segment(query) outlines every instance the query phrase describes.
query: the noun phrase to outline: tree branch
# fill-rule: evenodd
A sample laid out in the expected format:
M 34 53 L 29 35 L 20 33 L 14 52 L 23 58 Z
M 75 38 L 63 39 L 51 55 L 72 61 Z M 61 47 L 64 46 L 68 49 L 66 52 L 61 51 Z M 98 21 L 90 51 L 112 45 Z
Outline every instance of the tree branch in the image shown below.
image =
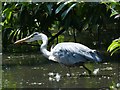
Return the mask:
M 56 38 L 65 31 L 64 27 L 63 29 L 59 31 L 56 35 L 53 36 L 49 39 L 48 44 Z

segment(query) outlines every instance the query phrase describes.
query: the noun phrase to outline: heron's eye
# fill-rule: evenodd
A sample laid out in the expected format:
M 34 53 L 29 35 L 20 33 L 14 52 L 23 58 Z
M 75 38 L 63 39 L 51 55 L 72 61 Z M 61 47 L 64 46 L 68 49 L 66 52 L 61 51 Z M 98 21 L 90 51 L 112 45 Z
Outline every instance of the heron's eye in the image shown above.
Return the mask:
M 38 33 L 34 33 L 34 35 L 38 35 Z
M 40 34 L 36 32 L 34 33 L 29 37 L 33 38 L 35 36 Z
M 33 35 L 30 37 L 33 38 L 35 36 Z

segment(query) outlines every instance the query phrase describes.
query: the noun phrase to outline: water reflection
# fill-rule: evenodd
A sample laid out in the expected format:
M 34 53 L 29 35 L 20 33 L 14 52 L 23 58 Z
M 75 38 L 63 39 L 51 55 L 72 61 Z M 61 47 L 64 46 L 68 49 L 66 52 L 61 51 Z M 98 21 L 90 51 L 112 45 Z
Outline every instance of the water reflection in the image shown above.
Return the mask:
M 98 68 L 96 69 L 94 69 L 93 74 L 96 75 L 97 75 L 100 69 Z
M 118 77 L 119 73 L 118 64 L 116 63 L 107 63 L 107 62 L 100 64 L 94 64 L 94 66 L 93 75 L 89 76 L 85 70 L 81 67 L 77 67 L 71 68 L 71 77 L 70 75 L 67 68 L 51 61 L 49 61 L 38 54 L 23 54 L 19 55 L 3 55 L 3 87 L 8 88 L 48 88 L 97 88 L 108 87 L 112 85 L 113 81 L 117 83 L 118 81 L 117 86 L 119 86 L 119 81 Z
M 59 82 L 61 78 L 61 75 L 59 73 L 55 73 L 52 72 L 48 73 L 49 79 L 49 81 L 55 81 Z

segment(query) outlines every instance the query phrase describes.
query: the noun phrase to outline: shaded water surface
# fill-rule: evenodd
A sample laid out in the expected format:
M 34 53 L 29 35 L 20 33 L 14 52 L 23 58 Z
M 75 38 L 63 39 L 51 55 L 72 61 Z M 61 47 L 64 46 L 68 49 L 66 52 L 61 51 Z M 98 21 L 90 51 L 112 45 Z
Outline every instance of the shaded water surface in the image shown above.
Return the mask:
M 94 74 L 90 76 L 87 73 L 83 67 L 74 67 L 70 69 L 71 71 L 71 77 L 70 74 L 68 71 L 68 68 L 59 64 L 48 60 L 41 55 L 39 54 L 15 54 L 9 55 L 11 54 L 6 54 L 4 55 L 3 56 L 3 81 L 3 87 L 6 88 L 100 88 L 109 87 L 113 85 L 115 83 L 119 83 L 119 64 L 117 63 L 113 63 L 107 62 L 96 64 L 88 64 L 88 67 L 92 70 Z

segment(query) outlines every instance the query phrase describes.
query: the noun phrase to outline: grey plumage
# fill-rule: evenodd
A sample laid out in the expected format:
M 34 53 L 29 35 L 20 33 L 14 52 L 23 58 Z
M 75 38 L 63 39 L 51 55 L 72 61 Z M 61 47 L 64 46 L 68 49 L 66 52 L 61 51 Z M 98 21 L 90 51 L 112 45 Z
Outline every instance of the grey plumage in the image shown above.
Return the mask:
M 81 44 L 77 43 L 70 42 L 66 42 L 64 43 L 60 43 L 55 46 L 51 51 L 51 56 L 48 58 L 55 61 L 66 65 L 70 65 L 81 62 L 85 62 L 89 60 L 89 61 L 100 62 L 101 60 L 101 58 L 97 55 L 96 50 L 93 50 Z M 50 58 L 51 57 L 53 58 Z

